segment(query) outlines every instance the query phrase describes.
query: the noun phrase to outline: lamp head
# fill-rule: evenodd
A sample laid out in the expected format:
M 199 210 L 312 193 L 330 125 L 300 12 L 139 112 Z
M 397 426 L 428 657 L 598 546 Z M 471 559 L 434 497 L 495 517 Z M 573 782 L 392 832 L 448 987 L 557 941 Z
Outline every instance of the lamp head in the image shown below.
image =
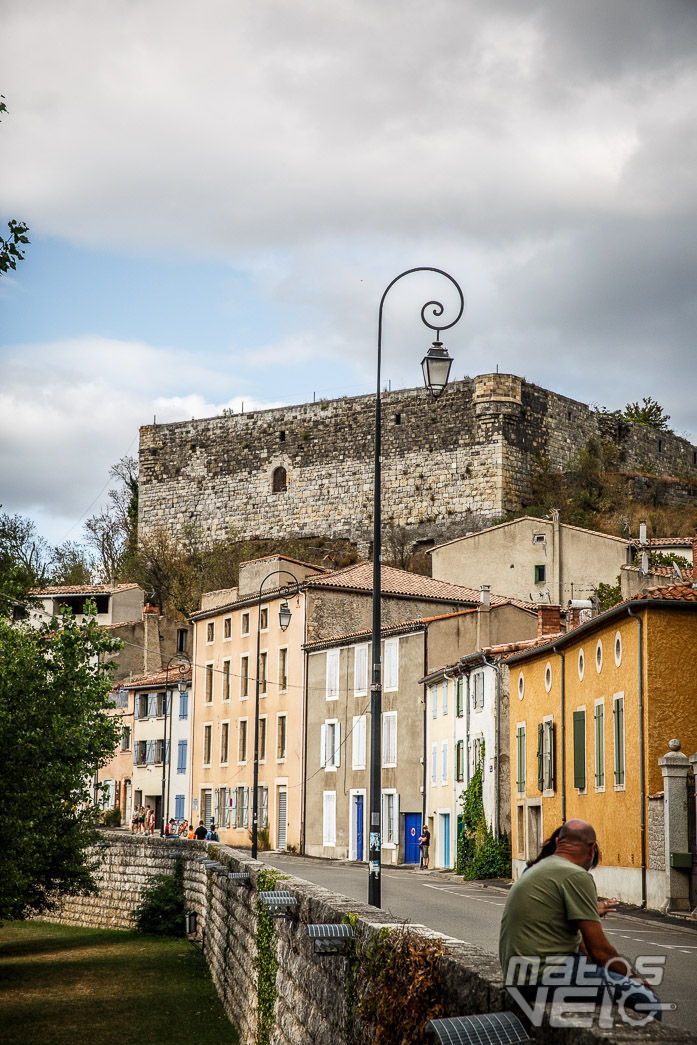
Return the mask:
M 279 611 L 279 626 L 284 633 L 286 631 L 290 623 L 292 614 L 287 600 L 284 600 L 281 604 Z
M 435 400 L 441 395 L 447 385 L 453 360 L 440 341 L 435 341 L 428 350 L 422 361 L 422 366 L 425 384 Z

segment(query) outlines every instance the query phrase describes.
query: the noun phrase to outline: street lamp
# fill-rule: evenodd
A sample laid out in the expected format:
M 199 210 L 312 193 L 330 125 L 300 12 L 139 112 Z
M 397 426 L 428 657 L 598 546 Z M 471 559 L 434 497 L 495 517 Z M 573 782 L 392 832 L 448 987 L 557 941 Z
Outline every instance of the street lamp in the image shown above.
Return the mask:
M 436 332 L 435 340 L 422 361 L 425 384 L 434 398 L 439 398 L 447 384 L 452 360 L 440 340 L 440 332 L 454 326 L 461 318 L 464 308 L 464 297 L 459 284 L 445 271 L 431 267 L 418 267 L 404 271 L 389 284 L 383 294 L 379 305 L 377 351 L 377 384 L 376 389 L 373 529 L 372 653 L 370 781 L 369 865 L 368 904 L 381 907 L 381 723 L 382 709 L 381 650 L 381 373 L 382 325 L 384 301 L 392 287 L 405 276 L 418 272 L 433 272 L 448 279 L 457 291 L 459 298 L 459 311 L 450 323 L 431 322 L 427 315 L 436 320 L 444 314 L 444 307 L 439 301 L 427 301 L 421 309 L 421 319 L 425 326 Z
M 252 805 L 252 828 L 251 851 L 252 859 L 257 859 L 258 813 L 259 740 L 260 696 L 260 643 L 262 596 L 264 585 L 271 577 L 279 577 L 283 575 L 292 578 L 292 584 L 281 585 L 281 589 L 284 593 L 299 594 L 297 578 L 287 570 L 275 570 L 263 579 L 259 588 L 258 603 L 258 613 L 256 643 L 256 671 L 255 694 L 253 786 Z M 290 623 L 292 615 L 287 598 L 284 597 L 279 610 L 279 628 L 285 633 Z
M 165 671 L 165 700 L 164 717 L 165 715 L 162 761 L 162 793 L 161 802 L 162 810 L 160 835 L 164 838 L 167 815 L 169 807 L 169 795 L 171 772 L 171 751 L 169 760 L 167 757 L 167 724 L 168 716 L 170 725 L 169 735 L 171 750 L 172 721 L 172 696 L 169 690 L 169 676 L 170 668 L 173 664 L 179 673 L 177 684 L 180 695 L 187 691 L 188 685 L 187 676 L 191 669 L 191 660 L 188 654 L 182 651 L 175 654 L 168 660 Z M 165 780 L 167 780 L 167 788 L 165 793 Z

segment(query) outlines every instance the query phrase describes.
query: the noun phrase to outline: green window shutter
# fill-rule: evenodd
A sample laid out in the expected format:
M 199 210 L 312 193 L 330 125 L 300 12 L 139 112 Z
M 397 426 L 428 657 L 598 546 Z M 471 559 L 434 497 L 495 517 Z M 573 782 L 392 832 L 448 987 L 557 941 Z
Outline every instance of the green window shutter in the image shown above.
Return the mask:
M 585 788 L 586 784 L 585 749 L 585 711 L 573 712 L 573 739 L 574 761 L 574 787 L 580 789 Z
M 463 705 L 463 694 L 464 682 L 463 678 L 458 678 L 456 684 L 456 713 L 457 717 L 462 717 L 464 712 Z
M 624 720 L 623 697 L 615 700 L 613 709 L 614 723 L 615 759 L 615 786 L 624 786 L 625 778 L 624 751 Z
M 605 782 L 604 779 L 604 707 L 600 704 L 595 706 L 595 781 L 596 787 L 603 787 Z
M 522 793 L 525 789 L 525 731 L 524 727 L 517 727 L 517 791 Z
M 538 769 L 538 790 L 543 792 L 544 786 L 544 724 L 539 722 L 538 727 L 537 763 Z
M 549 735 L 550 767 L 550 785 L 552 789 L 555 789 L 556 783 L 556 728 L 554 722 L 548 723 Z

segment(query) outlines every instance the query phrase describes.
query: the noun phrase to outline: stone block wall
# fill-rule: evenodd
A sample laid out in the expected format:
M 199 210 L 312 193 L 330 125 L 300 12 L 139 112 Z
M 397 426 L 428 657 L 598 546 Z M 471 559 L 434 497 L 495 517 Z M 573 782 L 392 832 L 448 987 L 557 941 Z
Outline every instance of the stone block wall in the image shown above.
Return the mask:
M 354 541 L 364 554 L 371 542 L 373 486 L 374 396 L 362 396 L 140 429 L 139 532 L 142 538 L 160 529 L 175 536 L 190 524 L 219 539 L 233 533 L 263 538 L 326 536 Z M 489 374 L 452 383 L 443 397 L 434 403 L 424 389 L 408 389 L 383 394 L 383 522 L 407 528 L 414 541 L 449 538 L 518 508 L 529 500 L 532 461 L 536 450 L 547 455 L 555 468 L 563 470 L 592 435 L 613 439 L 623 451 L 623 469 L 697 480 L 697 450 L 684 439 L 600 414 L 588 406 L 526 382 L 516 375 Z M 286 470 L 288 487 L 274 494 L 271 481 L 278 466 Z M 676 493 L 697 504 L 697 486 L 688 484 Z
M 265 865 L 225 846 L 177 839 L 169 841 L 155 837 L 136 837 L 113 831 L 103 833 L 110 847 L 99 850 L 98 896 L 67 898 L 61 913 L 50 919 L 66 924 L 123 929 L 133 928 L 132 909 L 140 900 L 147 881 L 153 874 L 171 872 L 177 857 L 183 858 L 188 908 L 198 913 L 197 935 L 217 990 L 229 1017 L 239 1031 L 242 1045 L 253 1045 L 256 1041 L 256 880 Z M 388 913 L 348 899 L 294 877 L 287 877 L 276 886 L 287 890 L 299 901 L 290 919 L 275 920 L 278 963 L 275 1023 L 271 1038 L 272 1045 L 350 1045 L 345 1036 L 347 962 L 343 957 L 316 956 L 305 928 L 308 924 L 338 922 L 350 911 L 358 915 L 360 928 L 370 934 L 391 923 Z M 447 1016 L 499 1011 L 512 1007 L 502 987 L 498 959 L 474 946 L 445 938 L 447 950 L 442 972 L 442 996 Z M 607 1033 L 581 1027 L 580 1023 L 563 1029 L 544 1026 L 535 1031 L 534 1040 L 542 1045 L 589 1045 L 600 1040 L 662 1042 L 668 1045 L 686 1045 L 690 1038 L 678 1031 L 663 1030 L 656 1024 L 636 1031 L 619 1024 Z M 224 872 L 206 871 L 199 858 L 210 855 L 231 871 L 249 871 L 252 885 L 233 886 Z M 370 1027 L 361 1027 L 355 1044 L 363 1045 L 373 1040 Z M 439 935 L 417 925 L 416 931 L 432 937 Z
M 648 798 L 648 865 L 650 870 L 665 871 L 665 858 L 664 795 L 661 793 Z

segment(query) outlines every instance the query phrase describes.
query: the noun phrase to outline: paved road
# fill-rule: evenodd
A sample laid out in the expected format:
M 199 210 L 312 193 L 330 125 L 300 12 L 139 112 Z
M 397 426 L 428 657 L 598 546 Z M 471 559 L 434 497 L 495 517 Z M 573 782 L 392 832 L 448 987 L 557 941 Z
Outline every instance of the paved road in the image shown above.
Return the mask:
M 507 893 L 505 889 L 466 883 L 452 875 L 387 868 L 382 875 L 383 910 L 390 912 L 396 921 L 408 920 L 425 925 L 444 934 L 475 945 L 491 953 L 497 953 L 500 920 Z M 697 1022 L 697 929 L 623 913 L 606 916 L 603 923 L 606 933 L 617 950 L 634 962 L 638 955 L 665 955 L 665 977 L 659 992 L 662 1001 L 677 1004 L 676 1011 L 664 1013 L 664 1022 L 694 1032 Z M 323 861 L 288 855 L 267 854 L 266 861 L 279 869 L 356 900 L 367 902 L 367 871 L 364 866 L 347 863 Z

